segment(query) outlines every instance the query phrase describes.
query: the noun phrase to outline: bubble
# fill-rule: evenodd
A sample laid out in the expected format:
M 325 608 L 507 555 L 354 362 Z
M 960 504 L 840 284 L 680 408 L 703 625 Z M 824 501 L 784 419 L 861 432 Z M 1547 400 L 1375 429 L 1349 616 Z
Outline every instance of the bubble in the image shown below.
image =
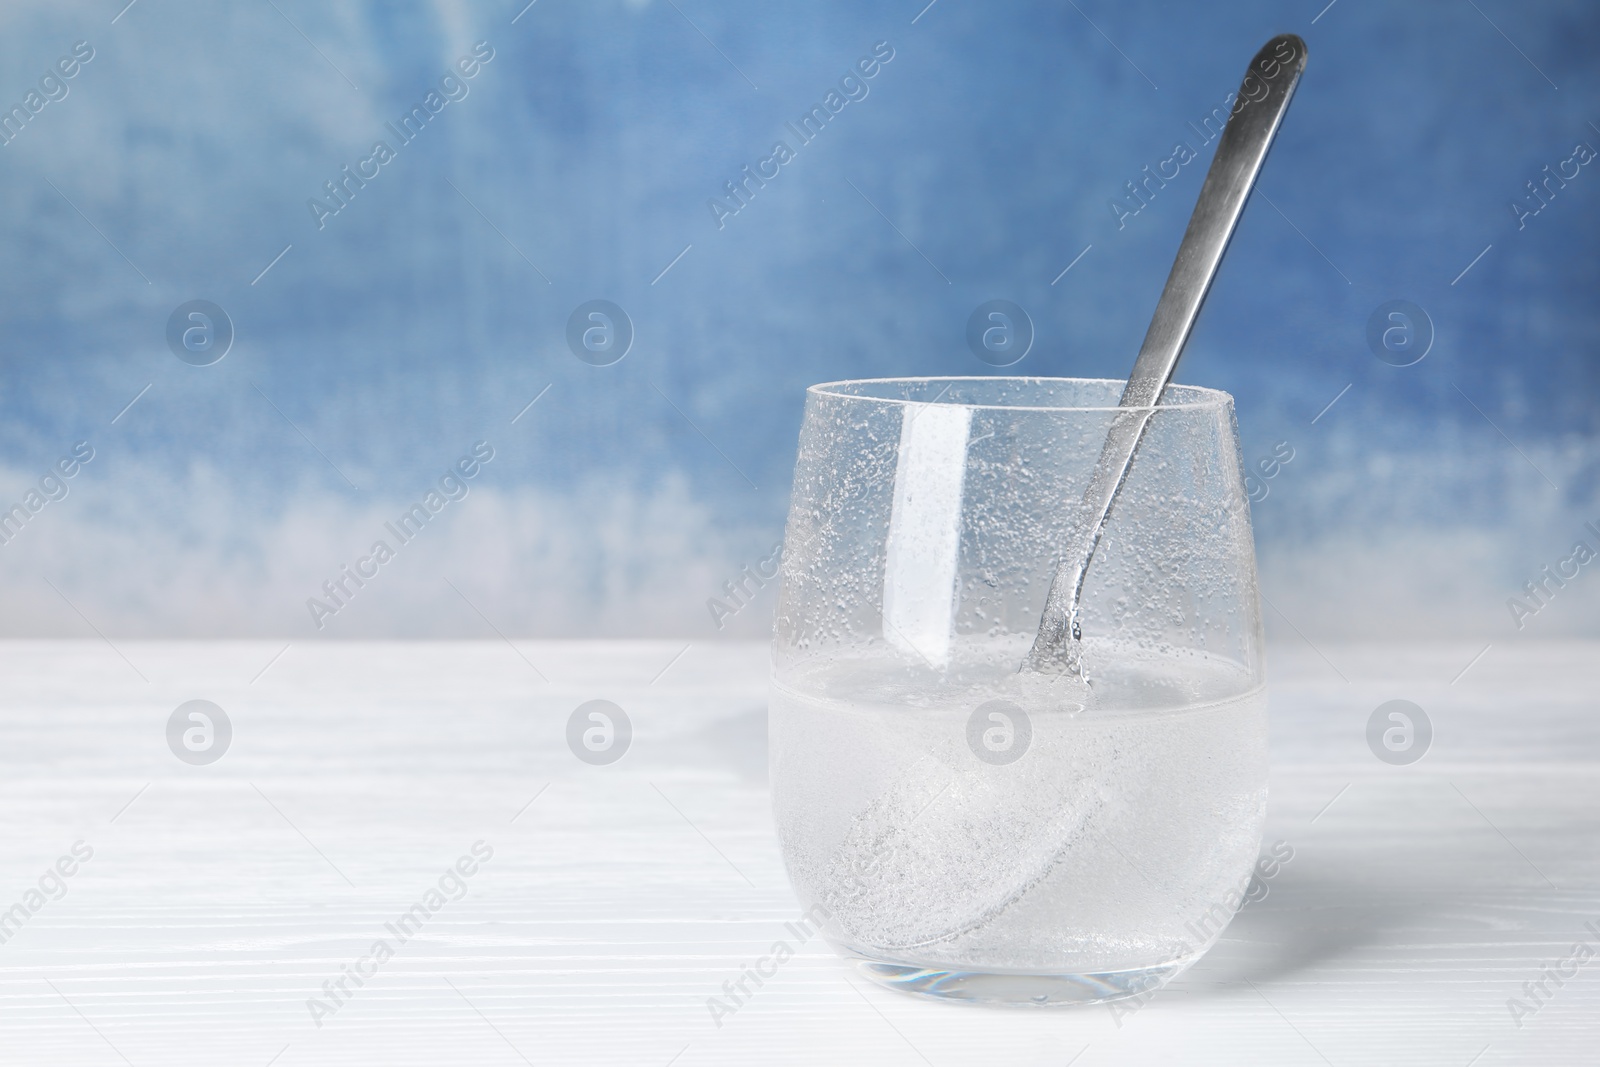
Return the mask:
M 1369 718 L 1366 729 L 1366 737 L 1369 748 L 1377 758 L 1390 765 L 1408 765 L 1421 759 L 1430 747 L 1432 738 L 1431 722 L 1425 711 L 1415 703 L 1405 700 L 1397 699 L 1386 702 L 1375 709 Z
M 169 748 L 178 759 L 190 765 L 201 766 L 212 764 L 222 758 L 231 745 L 232 735 L 231 721 L 223 709 L 211 701 L 196 699 L 181 704 L 171 713 L 166 726 L 166 737 Z
M 625 711 L 615 703 L 607 700 L 599 699 L 588 701 L 578 706 L 570 715 L 566 727 L 567 746 L 580 761 L 591 765 L 608 765 L 621 759 L 630 748 L 632 736 L 631 721 Z
M 596 367 L 610 366 L 624 358 L 630 349 L 634 336 L 634 328 L 630 317 L 621 307 L 610 301 L 596 299 L 581 304 L 570 314 L 566 327 L 566 340 L 573 354 L 582 361 Z
M 196 299 L 182 304 L 171 313 L 166 326 L 166 338 L 169 348 L 177 358 L 193 366 L 209 366 L 221 360 L 230 351 L 234 336 L 234 328 L 230 317 L 220 306 L 209 301 Z

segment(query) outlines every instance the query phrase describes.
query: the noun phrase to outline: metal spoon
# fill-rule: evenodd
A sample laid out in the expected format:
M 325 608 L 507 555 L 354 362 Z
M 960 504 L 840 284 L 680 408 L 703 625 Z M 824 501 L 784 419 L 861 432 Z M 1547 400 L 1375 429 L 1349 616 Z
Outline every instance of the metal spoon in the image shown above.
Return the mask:
M 1079 609 L 1085 577 L 1105 524 L 1147 426 L 1172 375 L 1305 66 L 1307 51 L 1303 39 L 1286 33 L 1270 40 L 1251 61 L 1150 325 L 1091 480 L 1072 519 L 1065 552 L 1051 583 L 1037 636 L 1021 667 L 1023 671 L 1084 676 Z

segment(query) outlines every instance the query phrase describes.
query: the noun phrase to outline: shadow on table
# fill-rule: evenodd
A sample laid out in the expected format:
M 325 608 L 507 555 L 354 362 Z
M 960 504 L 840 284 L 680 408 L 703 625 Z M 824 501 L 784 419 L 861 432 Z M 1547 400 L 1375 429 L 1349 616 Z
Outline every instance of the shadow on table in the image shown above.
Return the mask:
M 1372 884 L 1305 873 L 1296 879 L 1287 872 L 1272 884 L 1269 897 L 1240 911 L 1208 954 L 1179 980 L 1196 993 L 1219 992 L 1247 981 L 1263 983 L 1289 976 L 1335 958 L 1392 940 L 1395 931 L 1408 930 L 1414 939 L 1419 928 L 1436 919 L 1444 903 L 1437 892 L 1417 887 Z

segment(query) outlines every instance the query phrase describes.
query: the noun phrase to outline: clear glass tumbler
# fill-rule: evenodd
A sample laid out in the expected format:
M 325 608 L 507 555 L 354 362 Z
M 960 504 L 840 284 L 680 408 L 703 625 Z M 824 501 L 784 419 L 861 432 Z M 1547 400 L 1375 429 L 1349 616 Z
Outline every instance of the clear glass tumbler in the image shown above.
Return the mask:
M 787 527 L 775 624 L 769 728 L 773 802 L 782 851 L 795 892 L 837 949 L 883 985 L 936 997 L 1024 1005 L 1087 1003 L 1147 991 L 1181 971 L 1211 946 L 1241 901 L 1257 858 L 1267 790 L 1267 733 L 1261 628 L 1252 537 L 1231 396 L 1214 390 L 1173 385 L 1152 417 L 1088 572 L 1081 610 L 1086 680 L 1020 674 L 1073 513 L 1098 458 L 1124 383 L 1107 380 L 984 377 L 836 382 L 809 389 Z

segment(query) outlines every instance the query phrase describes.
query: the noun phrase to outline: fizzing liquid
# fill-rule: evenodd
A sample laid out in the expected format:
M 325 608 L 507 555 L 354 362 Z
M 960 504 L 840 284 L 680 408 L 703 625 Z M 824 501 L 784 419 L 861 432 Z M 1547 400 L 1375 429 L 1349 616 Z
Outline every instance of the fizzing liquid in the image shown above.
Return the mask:
M 924 968 L 1021 975 L 1090 975 L 1167 968 L 1174 974 L 1214 941 L 1239 899 L 1257 855 L 1267 796 L 1267 739 L 1264 689 L 1236 664 L 1196 652 L 1163 655 L 1101 643 L 1085 645 L 1097 668 L 1093 687 L 1016 673 L 1026 639 L 958 638 L 948 668 L 939 672 L 888 647 L 821 662 L 773 681 L 769 719 L 772 783 L 778 832 L 791 879 L 806 908 L 820 902 L 830 914 L 828 934 L 843 950 L 864 958 Z

